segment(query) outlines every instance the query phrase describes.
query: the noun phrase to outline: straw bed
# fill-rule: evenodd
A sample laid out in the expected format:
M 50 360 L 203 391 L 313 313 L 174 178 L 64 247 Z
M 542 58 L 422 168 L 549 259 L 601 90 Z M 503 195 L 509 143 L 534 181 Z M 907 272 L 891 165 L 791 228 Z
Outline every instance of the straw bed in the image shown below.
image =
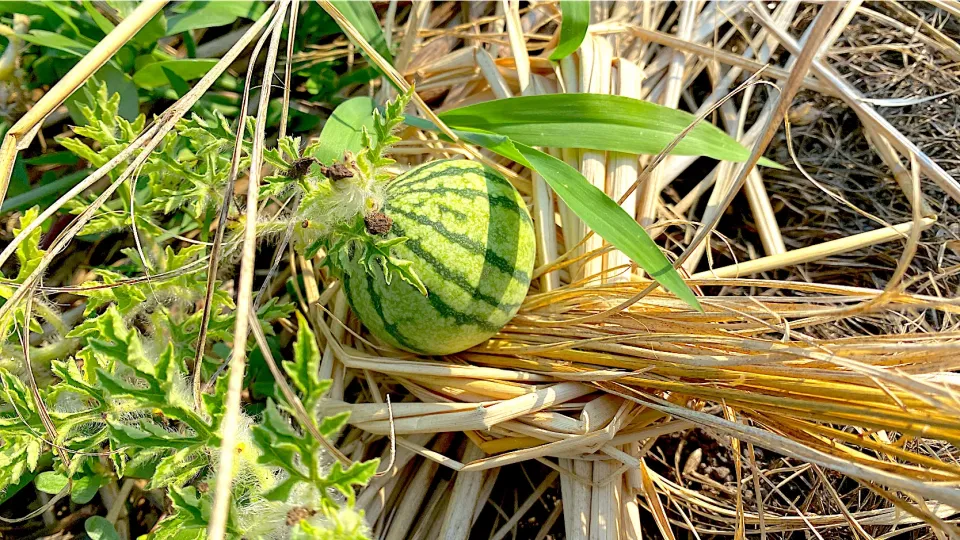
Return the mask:
M 959 144 L 960 76 L 960 4 L 952 0 L 911 3 L 767 3 L 756 1 L 592 2 L 588 35 L 575 53 L 555 63 L 547 58 L 557 44 L 561 9 L 557 1 L 401 2 L 374 2 L 395 55 L 392 65 L 380 58 L 330 2 L 320 2 L 350 35 L 287 56 L 297 70 L 345 57 L 349 65 L 372 61 L 385 75 L 369 84 L 350 86 L 341 97 L 367 95 L 382 103 L 413 82 L 418 91 L 409 110 L 447 130 L 435 113 L 494 99 L 562 93 L 616 94 L 689 111 L 787 168 L 757 168 L 690 156 L 650 156 L 565 148 L 541 149 L 574 167 L 645 227 L 699 296 L 702 313 L 660 289 L 631 260 L 593 233 L 551 190 L 545 179 L 497 155 L 406 126 L 393 152 L 397 173 L 433 159 L 467 157 L 497 168 L 517 187 L 533 215 L 538 248 L 533 284 L 519 314 L 490 341 L 446 358 L 421 358 L 377 343 L 351 313 L 344 290 L 320 263 L 280 249 L 280 274 L 267 293 L 282 294 L 285 279 L 319 341 L 321 377 L 334 382 L 316 415 L 350 412 L 349 426 L 335 443 L 342 461 L 381 458 L 381 471 L 356 498 L 377 539 L 557 538 L 592 540 L 698 537 L 788 537 L 798 531 L 817 538 L 960 538 L 960 377 L 960 300 Z M 136 141 L 149 149 L 156 146 L 191 104 L 265 27 L 259 47 L 271 36 L 262 82 L 268 89 L 278 68 L 283 2 L 275 5 L 230 47 L 217 40 L 199 45 L 227 57 Z M 41 120 L 122 43 L 105 41 L 8 133 L 0 153 L 0 169 L 10 172 L 18 144 L 28 144 Z M 143 153 L 75 220 L 9 305 L 44 291 L 66 299 L 82 276 L 53 273 L 41 288 L 40 277 L 87 219 L 147 156 Z M 253 309 L 257 239 L 251 231 L 242 247 L 225 246 L 224 260 L 243 261 L 236 282 L 241 343 Z M 247 180 L 247 217 L 256 220 L 269 95 L 263 93 L 256 110 L 255 171 Z M 162 6 L 146 3 L 120 29 L 132 34 Z M 239 405 L 243 370 L 232 370 L 230 404 Z M 293 319 L 280 321 L 284 340 L 297 331 Z M 83 182 L 77 193 L 106 176 L 101 170 Z M 237 347 L 232 362 L 243 366 L 245 349 Z M 13 241 L 0 256 L 6 262 L 20 240 Z M 68 196 L 47 209 L 49 218 Z M 228 426 L 225 447 L 237 431 Z M 133 156 L 131 148 L 110 165 Z
M 456 473 L 441 538 L 477 537 L 477 527 L 500 539 L 557 479 L 560 499 L 531 538 L 562 530 L 566 538 L 636 538 L 691 529 L 702 535 L 851 527 L 878 533 L 896 525 L 919 535 L 920 523 L 948 533 L 960 467 L 931 450 L 933 441 L 956 445 L 958 398 L 942 374 L 960 368 L 960 343 L 946 324 L 957 308 L 946 293 L 911 292 L 920 281 L 884 293 L 882 281 L 810 279 L 801 271 L 835 261 L 898 248 L 914 228 L 909 212 L 835 240 L 813 241 L 781 227 L 783 205 L 806 205 L 781 196 L 786 173 L 761 171 L 750 174 L 744 189 L 750 214 L 731 221 L 755 226 L 757 247 L 742 256 L 742 232 L 731 250 L 722 242 L 704 243 L 707 269 L 693 257 L 686 265 L 706 312 L 696 314 L 673 297 L 655 292 L 622 310 L 614 310 L 648 285 L 619 252 L 609 250 L 581 224 L 537 177 L 515 183 L 531 206 L 539 234 L 538 279 L 520 314 L 496 339 L 439 363 L 357 346 L 339 349 L 337 358 L 350 370 L 363 369 L 372 388 L 358 394 L 394 395 L 392 426 L 399 439 L 464 432 L 470 444 L 445 456 Z M 783 83 L 792 68 L 796 48 L 785 33 L 802 29 L 817 9 L 794 2 L 783 3 L 768 17 L 759 3 L 593 4 L 591 32 L 579 51 L 553 68 L 536 56 L 549 41 L 554 4 L 536 4 L 518 11 L 515 3 L 471 4 L 477 23 L 421 26 L 417 38 L 401 37 L 413 52 L 431 50 L 439 39 L 461 38 L 452 54 L 401 72 L 435 97 L 438 111 L 490 99 L 561 91 L 615 93 L 703 110 L 767 60 L 788 58 L 784 69 L 769 67 L 760 75 Z M 664 159 L 622 203 L 630 215 L 667 235 L 669 247 L 692 239 L 681 216 L 695 222 L 727 196 L 736 167 L 722 164 L 705 177 L 711 184 L 690 185 L 694 158 Z M 619 200 L 649 162 L 648 157 L 545 149 L 580 169 L 587 179 Z M 694 424 L 708 428 L 729 457 L 730 478 L 718 480 L 659 452 L 665 437 L 687 434 Z M 881 119 L 865 101 L 852 107 L 862 118 L 875 161 L 905 186 L 900 196 L 909 198 L 910 161 L 896 152 L 915 147 L 895 126 Z M 886 21 L 849 5 L 834 23 L 826 41 L 814 44 L 820 57 L 801 86 L 829 98 L 859 95 L 843 79 L 824 77 L 832 43 L 842 39 L 850 20 Z M 752 145 L 776 95 L 759 86 L 748 90 L 718 111 L 728 132 Z M 513 512 L 506 506 L 493 527 L 477 519 L 491 490 L 489 473 L 521 465 L 545 472 L 538 485 L 521 486 L 499 474 L 493 479 L 522 494 Z M 934 501 L 911 515 L 878 495 L 864 508 L 838 487 L 832 469 L 864 483 Z M 391 427 L 386 405 L 330 401 L 325 411 L 351 410 L 353 427 L 385 436 Z M 931 28 L 917 24 L 915 11 L 897 6 L 889 16 L 912 22 L 888 27 L 909 40 Z M 802 512 L 779 492 L 800 478 L 817 479 Z M 917 167 L 951 195 L 954 182 L 939 165 L 918 154 Z M 953 220 L 925 205 L 919 226 L 928 231 Z M 449 144 L 420 145 L 422 159 L 456 154 Z M 811 125 L 792 126 L 799 159 L 811 159 L 796 135 L 807 138 Z M 791 465 L 793 472 L 754 458 L 757 447 Z M 892 271 L 896 258 L 853 273 Z M 417 164 L 416 143 L 401 153 L 402 164 Z M 403 473 L 411 482 L 421 477 L 429 459 Z M 925 46 L 950 40 L 934 27 Z M 773 152 L 782 158 L 786 142 L 781 134 Z M 902 326 L 902 322 L 919 319 L 941 323 Z M 762 50 L 744 52 L 746 38 Z M 428 497 L 417 512 L 433 512 Z M 678 191 L 693 186 L 689 203 Z M 866 212 L 888 212 L 876 202 Z M 914 204 L 931 205 L 929 194 Z M 884 330 L 867 334 L 864 324 Z

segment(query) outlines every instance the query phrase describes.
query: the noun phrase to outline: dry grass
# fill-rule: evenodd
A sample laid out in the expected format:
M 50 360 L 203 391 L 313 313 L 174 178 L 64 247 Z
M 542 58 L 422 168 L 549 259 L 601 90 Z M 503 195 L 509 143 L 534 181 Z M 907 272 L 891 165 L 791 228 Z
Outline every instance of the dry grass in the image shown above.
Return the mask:
M 363 498 L 380 537 L 436 537 L 392 516 L 412 510 L 404 492 L 434 476 L 434 489 L 457 493 L 443 512 L 425 496 L 416 512 L 445 516 L 444 538 L 464 538 L 471 523 L 474 537 L 500 537 L 545 489 L 539 483 L 559 471 L 559 487 L 517 537 L 617 538 L 667 537 L 685 528 L 702 536 L 835 530 L 880 537 L 902 528 L 907 535 L 956 534 L 949 520 L 958 504 L 957 401 L 949 375 L 960 363 L 954 326 L 951 200 L 924 176 L 918 213 L 926 218 L 915 257 L 903 263 L 904 279 L 886 291 L 913 221 L 910 161 L 901 154 L 894 169 L 890 153 L 833 92 L 813 84 L 795 100 L 790 116 L 792 150 L 807 174 L 761 170 L 722 218 L 700 264 L 691 264 L 707 312 L 698 315 L 670 296 L 653 294 L 621 311 L 613 310 L 646 286 L 616 253 L 607 253 L 600 243 L 578 245 L 585 231 L 560 203 L 554 208 L 538 178 L 516 182 L 537 216 L 543 250 L 538 280 L 518 318 L 495 340 L 439 363 L 373 350 L 345 335 L 336 357 L 346 368 L 345 401 L 330 401 L 330 410 L 352 409 L 357 434 L 347 438 L 355 455 L 376 455 L 391 425 L 381 395 L 393 395 L 394 427 L 401 447 L 422 455 L 384 477 Z M 467 26 L 440 5 L 418 19 L 418 37 L 396 36 L 411 48 L 405 75 L 436 110 L 512 95 L 572 91 L 623 93 L 698 112 L 735 87 L 736 74 L 701 49 L 742 55 L 747 43 L 764 39 L 748 4 L 724 4 L 725 15 L 711 16 L 716 4 L 593 4 L 595 31 L 577 54 L 555 68 L 538 58 L 554 31 L 555 6 L 546 4 L 518 11 L 529 57 L 519 54 L 509 15 L 503 24 L 501 4 L 471 9 L 495 17 Z M 883 69 L 848 80 L 852 88 L 876 99 L 912 97 L 950 92 L 951 66 L 941 57 L 951 44 L 924 41 L 926 64 L 909 72 L 894 62 L 913 30 L 883 26 L 851 10 L 852 24 L 821 45 L 819 58 L 846 73 L 887 59 Z M 691 239 L 697 223 L 728 195 L 735 167 L 713 167 L 704 160 L 669 158 L 660 165 L 626 209 L 661 234 L 667 248 L 678 255 Z M 618 196 L 643 168 L 645 158 L 589 152 L 556 151 L 597 185 Z M 749 145 L 776 92 L 759 87 L 730 101 L 714 117 Z M 948 138 L 923 127 L 926 111 L 890 114 L 881 100 L 876 105 L 899 132 L 953 174 Z M 401 158 L 408 165 L 456 152 L 454 148 L 412 131 Z M 781 4 L 773 18 L 794 35 L 809 27 L 817 6 Z M 935 112 L 943 135 L 955 128 L 951 94 L 918 105 Z M 699 46 L 678 50 L 638 38 L 653 30 Z M 772 38 L 759 57 L 791 68 L 790 59 Z M 792 164 L 785 130 L 779 130 L 769 155 Z M 451 482 L 433 466 L 442 446 L 445 466 L 458 471 Z M 943 11 L 916 9 L 927 20 L 942 27 Z M 470 443 L 452 444 L 435 433 L 461 433 Z M 902 74 L 899 90 L 890 93 L 891 71 Z M 736 263 L 755 259 L 756 275 Z M 529 483 L 517 471 L 536 475 Z
M 519 538 L 620 539 L 722 535 L 787 537 L 794 531 L 830 538 L 956 538 L 960 500 L 960 425 L 958 305 L 960 230 L 952 191 L 958 171 L 959 5 L 943 0 L 932 3 L 846 5 L 823 41 L 806 43 L 804 36 L 823 6 L 787 1 L 768 14 L 761 2 L 594 2 L 592 30 L 579 52 L 554 66 L 545 59 L 555 40 L 559 12 L 556 2 L 384 3 L 399 75 L 418 86 L 423 114 L 495 98 L 561 92 L 618 93 L 702 113 L 769 61 L 762 78 L 783 85 L 796 59 L 786 32 L 816 57 L 788 116 L 789 132 L 779 129 L 766 156 L 794 166 L 788 171 L 759 170 L 736 191 L 738 167 L 694 158 L 670 157 L 643 174 L 650 157 L 575 150 L 546 149 L 581 170 L 587 179 L 618 199 L 641 175 L 645 182 L 622 204 L 674 258 L 691 249 L 683 268 L 701 295 L 704 314 L 659 291 L 640 297 L 650 282 L 594 236 L 552 195 L 543 180 L 486 151 L 470 150 L 409 128 L 396 153 L 401 168 L 437 158 L 474 154 L 509 171 L 535 217 L 540 250 L 537 277 L 521 312 L 495 340 L 443 360 L 418 358 L 367 342 L 336 283 L 321 273 L 315 262 L 292 256 L 285 273 L 307 276 L 299 302 L 325 344 L 321 374 L 335 380 L 324 412 L 351 410 L 351 427 L 337 443 L 351 460 L 379 457 L 393 464 L 358 497 L 378 538 Z M 776 91 L 761 84 L 735 96 L 707 118 L 751 147 L 774 116 Z M 299 66 L 344 55 L 360 62 L 352 45 L 339 41 L 294 55 Z M 250 301 L 253 249 L 248 246 L 241 288 Z M 701 249 L 690 244 L 711 216 L 719 219 Z M 389 92 L 377 85 L 349 90 L 386 99 Z M 396 434 L 396 456 L 390 456 L 390 430 Z

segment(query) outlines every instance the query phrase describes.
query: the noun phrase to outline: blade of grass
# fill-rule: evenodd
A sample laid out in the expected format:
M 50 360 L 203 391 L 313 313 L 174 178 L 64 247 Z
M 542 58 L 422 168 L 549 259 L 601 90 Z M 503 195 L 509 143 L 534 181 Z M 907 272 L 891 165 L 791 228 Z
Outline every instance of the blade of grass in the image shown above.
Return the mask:
M 438 116 L 453 129 L 493 132 L 529 146 L 547 146 L 559 148 L 576 148 L 656 155 L 697 119 L 693 114 L 625 96 L 591 94 L 552 94 L 509 98 L 480 103 L 448 111 Z M 675 155 L 701 155 L 720 160 L 745 161 L 751 152 L 714 125 L 700 122 L 670 152 Z M 772 161 L 761 159 L 761 164 L 772 167 L 783 168 Z
M 49 197 L 58 196 L 76 184 L 87 176 L 92 171 L 89 169 L 84 169 L 65 176 L 54 181 L 36 186 L 23 193 L 5 200 L 0 208 L 0 214 L 27 209 L 39 203 Z
M 580 46 L 587 32 L 590 20 L 590 2 L 581 0 L 560 0 L 560 6 L 562 19 L 558 46 L 551 54 L 549 58 L 553 61 L 558 61 L 575 52 Z
M 388 61 L 392 62 L 392 56 L 388 47 L 377 15 L 370 1 L 354 0 L 330 0 L 332 4 L 357 28 L 362 36 Z
M 497 134 L 468 131 L 456 131 L 457 136 L 463 140 L 483 147 L 523 165 L 541 175 L 555 192 L 592 230 L 633 260 L 661 285 L 698 311 L 702 309 L 696 297 L 643 228 L 614 201 L 602 191 L 588 182 L 579 171 L 562 161 L 526 145 Z M 408 116 L 405 123 L 423 129 L 437 130 L 435 126 L 424 120 Z
M 515 148 L 523 158 L 519 160 L 494 148 L 490 149 L 510 158 L 538 172 L 558 195 L 591 229 L 642 267 L 650 276 L 693 308 L 702 311 L 696 297 L 644 229 L 614 201 L 602 191 L 588 182 L 579 172 L 562 161 L 528 146 L 514 142 Z

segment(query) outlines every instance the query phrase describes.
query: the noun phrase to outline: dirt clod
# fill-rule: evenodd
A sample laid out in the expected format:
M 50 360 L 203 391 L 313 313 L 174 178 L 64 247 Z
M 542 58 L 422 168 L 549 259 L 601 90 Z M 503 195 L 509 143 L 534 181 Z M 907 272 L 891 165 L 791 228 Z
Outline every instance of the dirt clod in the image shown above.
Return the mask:
M 364 216 L 364 221 L 366 229 L 370 234 L 378 235 L 382 236 L 387 234 L 392 226 L 393 220 L 388 216 L 381 212 L 373 212 Z

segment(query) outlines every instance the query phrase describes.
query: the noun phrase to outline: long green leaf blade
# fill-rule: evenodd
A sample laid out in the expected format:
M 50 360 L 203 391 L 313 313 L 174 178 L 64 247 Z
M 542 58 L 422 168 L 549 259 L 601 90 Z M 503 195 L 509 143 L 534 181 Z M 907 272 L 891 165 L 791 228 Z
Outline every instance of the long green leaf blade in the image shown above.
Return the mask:
M 580 46 L 587 33 L 590 20 L 590 2 L 583 0 L 560 0 L 561 18 L 560 34 L 558 46 L 550 55 L 550 60 L 558 61 L 575 52 Z
M 490 132 L 509 137 L 513 141 L 530 146 L 544 146 L 560 148 L 578 148 L 639 154 L 658 154 L 697 119 L 692 114 L 644 101 L 622 96 L 598 94 L 552 94 L 518 97 L 489 101 L 463 107 L 440 114 L 440 118 L 452 128 Z M 751 152 L 717 127 L 706 122 L 700 122 L 678 143 L 671 153 L 677 155 L 701 155 L 728 161 L 745 161 Z M 772 161 L 760 160 L 766 166 L 781 167 Z
M 331 2 L 357 29 L 365 40 L 373 46 L 375 50 L 389 62 L 393 60 L 380 24 L 379 20 L 371 2 L 364 0 L 331 0 Z
M 574 213 L 597 234 L 629 257 L 669 291 L 699 311 L 703 311 L 695 295 L 643 228 L 613 200 L 565 162 L 523 144 L 513 144 L 531 169 L 536 170 Z
M 562 200 L 595 232 L 635 262 L 669 291 L 698 311 L 703 310 L 696 297 L 644 229 L 614 201 L 602 191 L 588 182 L 581 173 L 564 162 L 521 143 L 517 143 L 504 136 L 484 132 L 454 130 L 456 135 L 469 143 L 484 147 L 525 166 L 541 175 Z M 436 126 L 428 121 L 408 116 L 405 123 L 422 129 L 437 130 Z

